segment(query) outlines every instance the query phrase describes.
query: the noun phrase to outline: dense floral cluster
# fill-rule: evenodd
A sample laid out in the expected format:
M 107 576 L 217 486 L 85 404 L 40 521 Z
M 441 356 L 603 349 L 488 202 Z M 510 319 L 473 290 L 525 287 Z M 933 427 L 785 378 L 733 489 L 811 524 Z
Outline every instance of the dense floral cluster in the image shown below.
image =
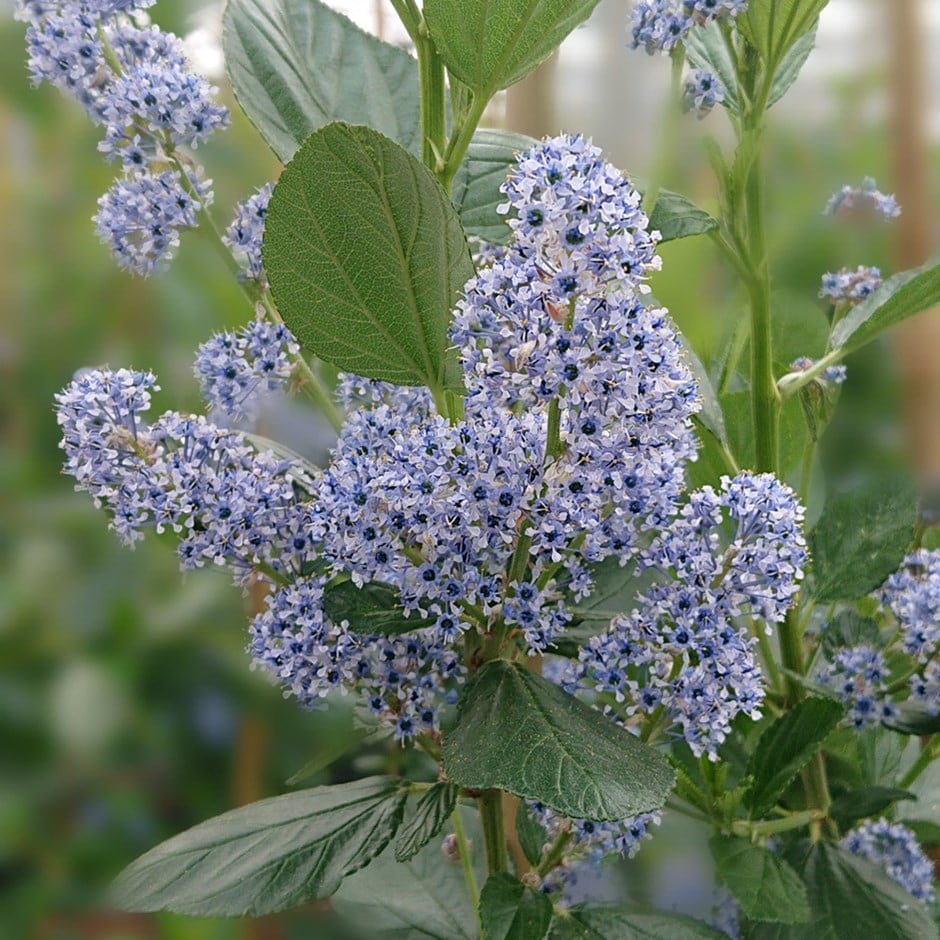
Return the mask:
M 179 39 L 128 16 L 152 5 L 153 0 L 17 0 L 16 15 L 27 23 L 28 64 L 34 83 L 49 82 L 75 98 L 106 132 L 99 148 L 110 158 L 120 159 L 126 173 L 101 200 L 95 220 L 102 239 L 110 245 L 121 267 L 147 276 L 171 257 L 178 243 L 180 229 L 196 226 L 196 213 L 211 201 L 211 184 L 179 148 L 195 148 L 228 121 L 227 111 L 213 101 L 214 89 L 188 67 Z
M 743 475 L 685 497 L 685 464 L 697 451 L 690 418 L 698 406 L 696 388 L 665 310 L 643 304 L 646 274 L 657 267 L 656 243 L 634 189 L 581 137 L 561 137 L 533 146 L 504 185 L 515 239 L 469 282 L 451 333 L 465 371 L 464 415 L 449 419 L 434 412 L 430 392 L 347 377 L 338 390 L 348 419 L 325 470 L 250 449 L 244 437 L 199 419 L 167 414 L 149 426 L 144 421 L 155 379 L 147 373 L 93 372 L 82 375 L 58 399 L 69 473 L 114 514 L 114 527 L 130 542 L 148 525 L 178 532 L 183 565 L 228 564 L 240 583 L 262 578 L 271 590 L 250 628 L 250 654 L 306 706 L 334 690 L 357 690 L 368 708 L 402 741 L 438 729 L 442 709 L 463 675 L 463 636 L 497 632 L 520 654 L 544 652 L 570 622 L 569 604 L 592 593 L 597 563 L 634 564 L 655 577 L 632 616 L 621 617 L 585 653 L 571 684 L 614 692 L 619 704 L 612 717 L 629 722 L 659 705 L 698 752 L 714 753 L 735 713 L 757 714 L 763 694 L 750 640 L 737 619 L 779 620 L 790 603 L 805 555 L 798 507 L 789 490 L 768 476 Z M 236 334 L 222 334 L 203 346 L 196 366 L 210 404 L 230 414 L 250 414 L 252 392 L 286 380 L 293 341 L 283 329 L 258 322 Z M 357 633 L 337 598 L 359 591 L 386 591 L 415 629 L 389 637 Z M 587 852 L 632 851 L 653 817 L 602 826 L 577 820 L 578 845 Z M 232 241 L 251 247 L 261 226 L 243 218 Z M 262 196 L 246 214 L 260 220 Z
M 608 856 L 619 855 L 625 858 L 633 858 L 640 849 L 642 842 L 652 837 L 652 828 L 661 824 L 661 813 L 643 813 L 623 820 L 606 822 L 578 819 L 569 819 L 538 803 L 529 803 L 529 811 L 546 832 L 546 845 L 551 846 L 563 835 L 566 839 L 564 853 L 556 865 L 544 876 L 541 887 L 544 892 L 564 892 L 577 882 L 579 868 L 585 864 L 595 866 Z
M 876 180 L 866 177 L 860 187 L 845 185 L 829 199 L 823 214 L 839 217 L 846 217 L 858 215 L 879 216 L 886 220 L 897 218 L 901 213 L 901 209 L 893 195 L 882 193 L 878 190 Z
M 694 69 L 686 76 L 683 86 L 683 106 L 686 111 L 694 111 L 697 117 L 704 118 L 715 106 L 723 101 L 725 97 L 725 90 L 718 78 L 711 71 L 704 69 Z
M 848 851 L 865 858 L 884 868 L 887 875 L 921 901 L 928 902 L 933 899 L 934 865 L 918 844 L 915 834 L 903 824 L 893 824 L 884 818 L 866 822 L 846 835 L 841 843 Z
M 202 396 L 208 405 L 234 420 L 255 418 L 258 407 L 265 393 L 283 389 L 290 379 L 294 366 L 294 358 L 299 352 L 299 346 L 285 326 L 261 320 L 255 320 L 237 332 L 222 332 L 200 346 L 194 368 L 196 377 L 200 379 Z
M 930 716 L 940 714 L 940 661 L 937 656 L 940 645 L 940 552 L 921 550 L 907 557 L 900 569 L 889 577 L 878 593 L 885 612 L 890 613 L 899 628 L 898 643 L 902 651 L 913 660 L 915 666 L 908 678 L 908 700 L 923 707 Z M 896 717 L 899 712 L 889 693 L 892 684 L 884 653 L 869 646 L 857 646 L 835 651 L 826 667 L 818 671 L 817 679 L 849 706 L 849 719 L 856 729 Z
M 264 273 L 261 253 L 265 219 L 273 187 L 268 183 L 259 188 L 255 194 L 236 206 L 234 219 L 225 232 L 222 240 L 242 265 L 241 276 L 246 280 L 254 281 L 262 287 L 267 287 L 267 280 Z
M 746 9 L 748 0 L 639 0 L 633 10 L 630 28 L 632 48 L 644 47 L 649 54 L 657 52 L 669 53 L 684 40 L 689 31 L 696 25 L 702 25 L 716 19 L 736 17 Z
M 836 305 L 852 306 L 867 297 L 882 284 L 881 271 L 875 267 L 858 266 L 854 271 L 844 268 L 837 272 L 829 272 L 823 275 L 819 295 L 829 299 Z
M 638 569 L 657 575 L 653 585 L 637 597 L 639 605 L 631 614 L 614 618 L 608 630 L 592 638 L 582 650 L 579 661 L 564 682 L 572 689 L 585 688 L 612 696 L 615 710 L 627 723 L 639 716 L 661 715 L 666 726 L 676 726 L 695 754 L 715 759 L 736 715 L 743 713 L 757 719 L 764 696 L 762 677 L 753 649 L 756 639 L 736 621 L 742 617 L 755 621 L 759 630 L 783 618 L 795 594 L 807 555 L 800 527 L 803 511 L 791 490 L 769 475 L 742 474 L 733 479 L 724 478 L 720 494 L 708 487 L 694 493 L 676 518 L 639 558 Z
M 887 667 L 883 651 L 863 645 L 837 650 L 833 655 L 829 665 L 817 673 L 817 680 L 825 687 L 831 689 L 836 696 L 848 706 L 848 720 L 856 730 L 877 724 L 884 720 L 897 716 L 897 710 L 888 697 Z

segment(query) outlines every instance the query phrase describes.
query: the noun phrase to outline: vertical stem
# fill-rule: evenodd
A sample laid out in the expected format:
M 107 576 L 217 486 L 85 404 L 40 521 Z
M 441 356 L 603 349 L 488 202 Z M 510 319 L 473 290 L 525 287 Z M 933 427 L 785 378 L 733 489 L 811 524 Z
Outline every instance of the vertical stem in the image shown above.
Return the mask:
M 483 792 L 479 799 L 479 806 L 483 831 L 487 869 L 489 876 L 506 870 L 506 845 L 502 806 L 502 791 L 494 788 Z
M 443 158 L 446 142 L 446 120 L 444 66 L 427 30 L 426 24 L 421 20 L 416 39 L 416 49 L 419 63 L 420 85 L 420 108 L 422 139 L 422 161 L 439 177 L 443 170 Z
M 470 898 L 474 908 L 478 910 L 479 904 L 479 890 L 471 859 L 469 843 L 466 836 L 460 812 L 459 802 L 451 816 L 457 843 L 457 846 L 465 881 Z
M 750 165 L 745 190 L 745 196 L 751 275 L 750 284 L 752 415 L 756 454 L 756 469 L 763 472 L 777 471 L 778 454 L 779 397 L 773 373 L 770 291 L 763 212 L 764 197 L 762 163 L 760 153 L 756 152 Z M 759 135 L 759 128 L 753 131 Z

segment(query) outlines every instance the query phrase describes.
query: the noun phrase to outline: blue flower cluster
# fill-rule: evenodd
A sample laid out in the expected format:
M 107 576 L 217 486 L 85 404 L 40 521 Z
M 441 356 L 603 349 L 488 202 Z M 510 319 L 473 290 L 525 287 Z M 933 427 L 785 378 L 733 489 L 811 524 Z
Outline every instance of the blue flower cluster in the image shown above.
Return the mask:
M 823 275 L 819 293 L 820 297 L 828 298 L 837 306 L 851 306 L 866 298 L 882 284 L 881 271 L 876 267 L 858 266 L 855 271 L 845 268 L 837 272 L 828 272 Z
M 237 205 L 233 221 L 226 230 L 222 239 L 242 266 L 241 276 L 245 280 L 255 281 L 262 288 L 267 288 L 267 280 L 264 271 L 261 251 L 267 210 L 273 188 L 272 184 L 268 183 L 258 189 L 256 193 L 243 202 Z
M 819 377 L 824 381 L 834 384 L 843 384 L 847 377 L 847 367 L 843 365 L 834 365 L 826 368 Z M 794 373 L 803 372 L 811 368 L 816 364 L 814 359 L 807 357 L 801 357 L 790 364 L 790 371 Z
M 842 845 L 851 853 L 863 857 L 884 868 L 886 874 L 919 900 L 928 903 L 934 898 L 934 865 L 921 848 L 914 833 L 904 825 L 890 822 L 884 818 L 866 822 L 848 833 L 842 840 Z
M 644 813 L 618 821 L 596 821 L 581 819 L 570 819 L 539 803 L 529 803 L 528 808 L 534 819 L 545 829 L 548 847 L 552 845 L 562 836 L 565 840 L 564 852 L 556 865 L 543 877 L 540 889 L 545 892 L 566 894 L 577 882 L 579 869 L 586 866 L 595 867 L 609 856 L 618 855 L 624 858 L 634 858 L 644 841 L 652 837 L 651 827 L 661 824 L 661 813 Z
M 100 210 L 95 218 L 100 236 L 110 245 L 120 266 L 146 277 L 172 256 L 178 242 L 180 229 L 196 226 L 196 215 L 211 199 L 210 182 L 202 179 L 201 171 L 179 148 L 193 148 L 228 123 L 227 110 L 213 102 L 214 88 L 190 70 L 178 39 L 153 27 L 143 28 L 127 15 L 152 5 L 153 0 L 17 0 L 16 15 L 27 23 L 28 66 L 35 83 L 49 82 L 75 98 L 95 122 L 105 127 L 105 136 L 99 147 L 109 158 L 120 158 L 126 173 L 99 202 Z
M 269 452 L 255 452 L 241 435 L 215 427 L 203 418 L 167 412 L 151 425 L 145 423 L 156 381 L 152 373 L 119 370 L 115 372 L 95 370 L 81 373 L 55 400 L 66 456 L 65 470 L 77 480 L 77 488 L 91 493 L 97 505 L 109 508 L 113 528 L 128 545 L 141 538 L 143 527 L 174 531 L 180 542 L 178 553 L 184 570 L 211 564 L 231 566 L 239 583 L 245 583 L 256 569 L 278 571 L 284 568 L 283 546 L 303 520 L 296 519 L 297 492 L 307 483 L 304 469 Z
M 686 111 L 694 111 L 699 120 L 704 118 L 714 107 L 725 99 L 725 89 L 717 77 L 711 71 L 703 69 L 694 69 L 686 76 L 683 87 L 683 106 Z
M 880 192 L 874 179 L 869 177 L 864 179 L 860 187 L 844 186 L 830 198 L 823 213 L 835 217 L 880 217 L 888 221 L 900 216 L 901 209 L 894 196 Z
M 896 717 L 897 709 L 888 697 L 888 670 L 883 651 L 863 645 L 837 650 L 832 656 L 831 663 L 817 673 L 817 681 L 827 689 L 831 689 L 836 696 L 849 707 L 847 719 L 856 730 L 879 724 L 882 720 Z
M 788 490 L 770 477 L 745 475 L 692 495 L 683 506 L 686 462 L 697 453 L 691 418 L 698 406 L 696 386 L 666 311 L 643 303 L 646 275 L 657 267 L 656 243 L 633 187 L 581 137 L 559 137 L 533 146 L 504 186 L 515 239 L 469 282 L 452 330 L 468 389 L 462 418 L 437 416 L 429 391 L 346 377 L 338 391 L 348 418 L 326 469 L 251 450 L 242 435 L 171 413 L 146 426 L 153 375 L 121 371 L 84 373 L 58 399 L 68 471 L 114 514 L 114 527 L 130 542 L 148 525 L 178 532 L 183 565 L 230 564 L 240 584 L 252 577 L 270 585 L 266 606 L 251 624 L 250 654 L 306 706 L 334 690 L 358 690 L 367 708 L 402 741 L 439 730 L 440 711 L 463 676 L 463 637 L 498 638 L 505 655 L 540 654 L 564 631 L 571 617 L 567 604 L 592 593 L 596 563 L 612 557 L 665 576 L 639 599 L 643 612 L 619 619 L 585 655 L 578 680 L 590 688 L 617 689 L 626 705 L 616 717 L 629 721 L 660 701 L 694 746 L 712 753 L 737 711 L 757 714 L 763 694 L 750 642 L 735 618 L 779 620 L 790 602 L 805 554 L 799 527 L 801 512 Z M 209 403 L 230 413 L 247 413 L 252 391 L 285 381 L 293 342 L 285 330 L 258 322 L 237 334 L 223 334 L 202 347 L 197 367 Z M 329 612 L 328 595 L 340 582 L 380 586 L 391 590 L 416 628 L 398 637 L 366 636 Z M 596 836 L 624 848 L 627 831 L 614 827 Z M 253 242 L 253 223 L 242 223 L 243 243 Z
M 642 47 L 650 54 L 658 52 L 670 53 L 686 36 L 693 27 L 721 18 L 734 18 L 747 9 L 747 0 L 639 0 L 633 10 L 630 28 L 632 49 Z
M 288 329 L 281 324 L 273 324 L 263 320 L 255 320 L 237 332 L 222 332 L 200 346 L 194 367 L 196 377 L 200 379 L 202 395 L 207 404 L 233 420 L 254 419 L 264 394 L 285 388 L 294 370 L 294 358 L 299 352 L 299 346 Z
M 885 613 L 890 613 L 899 628 L 897 637 L 893 640 L 913 662 L 908 681 L 908 701 L 918 704 L 930 715 L 940 714 L 940 661 L 937 656 L 940 645 L 940 551 L 920 550 L 907 557 L 899 570 L 888 578 L 877 595 Z M 884 653 L 869 646 L 856 646 L 835 651 L 826 667 L 818 671 L 817 679 L 849 706 L 849 721 L 858 728 L 896 717 L 899 710 L 888 692 L 892 684 Z
M 613 711 L 626 723 L 656 714 L 667 727 L 675 726 L 697 756 L 704 753 L 714 760 L 738 713 L 758 719 L 764 696 L 761 671 L 754 655 L 755 638 L 738 622 L 741 617 L 752 622 L 753 628 L 770 630 L 770 624 L 782 620 L 795 595 L 807 556 L 801 526 L 803 511 L 792 491 L 770 475 L 744 474 L 732 479 L 724 478 L 720 494 L 708 486 L 694 493 L 673 521 L 640 556 L 638 568 L 658 576 L 653 585 L 637 597 L 639 606 L 628 615 L 615 618 L 607 631 L 591 638 L 564 682 L 568 688 L 593 690 L 614 699 Z
M 920 550 L 907 557 L 898 571 L 889 577 L 880 591 L 879 599 L 895 616 L 902 632 L 902 647 L 906 653 L 921 663 L 926 663 L 936 657 L 940 643 L 940 551 Z

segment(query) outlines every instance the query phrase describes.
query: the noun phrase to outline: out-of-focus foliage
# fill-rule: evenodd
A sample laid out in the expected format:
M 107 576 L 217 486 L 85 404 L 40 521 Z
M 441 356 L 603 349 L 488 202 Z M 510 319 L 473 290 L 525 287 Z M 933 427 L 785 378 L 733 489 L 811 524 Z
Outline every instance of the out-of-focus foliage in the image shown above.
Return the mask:
M 214 571 L 190 575 L 181 586 L 172 547 L 149 538 L 131 555 L 106 531 L 102 516 L 62 478 L 51 399 L 78 367 L 106 363 L 153 369 L 164 379 L 161 407 L 196 407 L 198 397 L 190 366 L 195 346 L 221 327 L 243 323 L 250 311 L 209 243 L 190 232 L 170 273 L 146 282 L 120 272 L 94 236 L 90 218 L 112 172 L 96 151 L 97 134 L 81 112 L 50 89 L 31 90 L 24 69 L 23 30 L 0 5 L 0 209 L 0 423 L 0 742 L 0 937 L 192 940 L 309 936 L 315 911 L 254 925 L 164 917 L 116 919 L 101 913 L 103 888 L 127 862 L 164 838 L 242 802 L 287 791 L 286 779 L 316 755 L 337 754 L 354 727 L 348 709 L 303 714 L 249 666 L 244 647 L 245 599 Z M 772 138 L 772 250 L 776 287 L 813 299 L 822 273 L 848 263 L 891 267 L 884 229 L 858 236 L 855 245 L 820 215 L 826 199 L 845 179 L 884 175 L 884 137 L 878 127 L 850 125 L 810 139 L 777 127 Z M 902 462 L 891 360 L 877 344 L 852 357 L 840 412 L 824 439 L 822 461 L 834 482 L 865 467 L 882 469 Z M 663 246 L 664 272 L 652 285 L 706 363 L 746 313 L 708 239 L 688 239 Z M 231 205 L 278 171 L 268 150 L 231 101 L 235 125 L 199 152 L 216 183 L 216 218 L 224 223 Z M 344 757 L 306 783 L 324 783 L 393 768 L 399 752 L 368 751 L 353 767 Z M 695 192 L 705 157 L 686 147 L 674 186 L 710 209 L 709 194 Z M 183 34 L 194 8 L 183 0 L 160 0 L 160 24 Z

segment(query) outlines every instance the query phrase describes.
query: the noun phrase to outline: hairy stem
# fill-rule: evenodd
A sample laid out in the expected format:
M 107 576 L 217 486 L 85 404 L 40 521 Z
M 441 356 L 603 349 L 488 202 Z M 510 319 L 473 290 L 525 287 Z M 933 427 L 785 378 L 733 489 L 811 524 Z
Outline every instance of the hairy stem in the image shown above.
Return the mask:
M 474 908 L 479 919 L 479 890 L 475 873 L 473 867 L 469 844 L 462 821 L 459 803 L 454 810 L 451 818 L 453 825 L 462 869 L 467 890 Z M 478 927 L 482 929 L 482 925 L 478 923 Z
M 488 876 L 507 870 L 507 855 L 502 806 L 502 791 L 494 788 L 483 792 L 479 798 L 479 807 L 483 832 L 486 861 Z

